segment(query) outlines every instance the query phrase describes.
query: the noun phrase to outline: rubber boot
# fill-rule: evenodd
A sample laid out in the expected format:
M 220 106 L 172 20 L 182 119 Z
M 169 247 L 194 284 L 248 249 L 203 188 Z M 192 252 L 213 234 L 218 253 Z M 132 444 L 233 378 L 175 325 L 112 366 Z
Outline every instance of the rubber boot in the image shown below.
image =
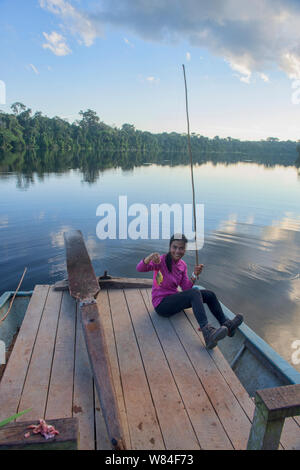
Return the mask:
M 206 326 L 201 329 L 205 341 L 206 347 L 207 349 L 211 349 L 215 347 L 216 346 L 218 341 L 226 337 L 228 333 L 228 331 L 227 327 L 222 325 L 221 327 L 217 329 L 212 326 L 213 325 L 207 324 Z
M 230 337 L 234 336 L 236 328 L 237 330 L 238 326 L 240 326 L 244 319 L 242 315 L 241 314 L 237 314 L 233 320 L 226 320 L 223 324 L 224 327 L 225 325 L 228 329 L 228 336 Z

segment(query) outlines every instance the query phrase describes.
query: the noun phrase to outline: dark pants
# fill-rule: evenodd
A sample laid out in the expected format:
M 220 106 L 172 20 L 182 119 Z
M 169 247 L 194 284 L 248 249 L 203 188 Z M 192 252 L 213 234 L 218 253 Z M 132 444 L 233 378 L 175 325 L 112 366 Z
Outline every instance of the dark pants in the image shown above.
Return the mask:
M 186 308 L 192 308 L 195 316 L 199 324 L 201 329 L 208 323 L 206 314 L 203 303 L 207 304 L 211 312 L 216 318 L 221 325 L 226 321 L 226 319 L 221 306 L 214 292 L 207 290 L 201 290 L 197 288 L 192 288 L 187 290 L 166 296 L 155 309 L 160 316 L 169 317 L 177 313 Z

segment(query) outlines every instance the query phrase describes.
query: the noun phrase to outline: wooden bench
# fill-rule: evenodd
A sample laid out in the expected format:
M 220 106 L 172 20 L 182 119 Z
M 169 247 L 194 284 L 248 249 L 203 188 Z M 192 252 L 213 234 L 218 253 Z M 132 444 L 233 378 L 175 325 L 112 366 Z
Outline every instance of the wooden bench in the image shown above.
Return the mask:
M 300 385 L 289 385 L 287 386 L 265 389 L 256 392 L 255 401 L 256 407 L 247 448 L 250 450 L 277 450 L 284 424 L 286 418 L 292 417 L 300 415 Z

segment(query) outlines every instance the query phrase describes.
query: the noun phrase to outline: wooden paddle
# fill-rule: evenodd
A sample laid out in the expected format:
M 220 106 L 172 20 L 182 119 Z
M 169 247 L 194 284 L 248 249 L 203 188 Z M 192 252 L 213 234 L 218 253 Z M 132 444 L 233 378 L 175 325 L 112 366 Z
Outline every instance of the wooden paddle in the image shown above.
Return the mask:
M 76 299 L 79 303 L 80 313 L 88 354 L 102 410 L 108 433 L 113 449 L 118 450 L 124 450 L 125 448 L 119 411 L 109 360 L 108 351 L 100 312 L 95 298 L 100 289 L 99 284 L 90 260 L 83 238 L 81 231 L 76 230 L 64 233 L 66 250 L 69 287 L 70 295 Z

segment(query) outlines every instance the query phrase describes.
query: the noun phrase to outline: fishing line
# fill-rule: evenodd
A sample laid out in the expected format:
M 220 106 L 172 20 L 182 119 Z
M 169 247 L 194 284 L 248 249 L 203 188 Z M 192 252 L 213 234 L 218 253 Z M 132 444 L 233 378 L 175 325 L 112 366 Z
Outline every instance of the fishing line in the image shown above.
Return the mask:
M 195 245 L 196 265 L 198 265 L 199 264 L 198 259 L 197 236 L 196 213 L 195 194 L 194 182 L 193 167 L 193 162 L 191 146 L 190 131 L 189 113 L 188 110 L 188 97 L 187 88 L 186 77 L 185 68 L 184 64 L 182 64 L 184 77 L 185 91 L 186 113 L 187 121 L 188 143 L 188 147 L 190 159 L 191 177 L 192 186 L 193 204 L 193 216 L 194 220 L 195 238 Z

